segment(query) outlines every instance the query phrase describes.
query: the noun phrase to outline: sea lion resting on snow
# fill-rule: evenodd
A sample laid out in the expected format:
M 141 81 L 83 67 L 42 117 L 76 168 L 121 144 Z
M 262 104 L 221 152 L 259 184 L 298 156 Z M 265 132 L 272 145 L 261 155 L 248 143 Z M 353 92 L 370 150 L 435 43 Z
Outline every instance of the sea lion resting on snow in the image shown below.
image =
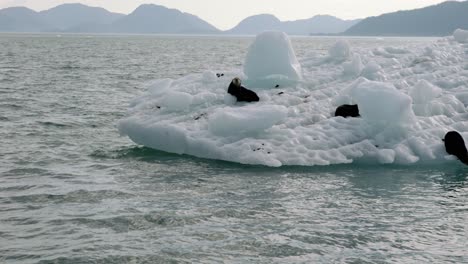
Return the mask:
M 443 140 L 444 142 L 447 153 L 455 156 L 461 161 L 467 165 L 468 165 L 468 152 L 463 138 L 458 132 L 454 131 L 449 131 L 445 136 Z
M 241 81 L 238 77 L 234 78 L 230 84 L 228 89 L 228 93 L 236 97 L 238 102 L 255 102 L 259 101 L 259 98 L 256 93 L 252 91 L 247 89 L 241 85 Z
M 335 112 L 335 116 L 340 116 L 345 118 L 350 117 L 360 117 L 358 105 L 349 105 L 345 104 L 338 107 Z

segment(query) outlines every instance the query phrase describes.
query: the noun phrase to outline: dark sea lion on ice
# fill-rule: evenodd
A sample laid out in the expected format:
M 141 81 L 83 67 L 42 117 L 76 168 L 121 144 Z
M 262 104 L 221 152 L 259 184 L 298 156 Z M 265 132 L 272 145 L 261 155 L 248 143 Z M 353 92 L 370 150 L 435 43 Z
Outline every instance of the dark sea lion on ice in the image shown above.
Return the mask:
M 463 138 L 458 132 L 454 131 L 449 131 L 445 136 L 443 140 L 444 142 L 447 153 L 455 156 L 461 161 L 465 164 L 468 165 L 468 152 Z
M 259 98 L 256 93 L 246 88 L 241 85 L 241 81 L 238 77 L 234 78 L 230 84 L 228 89 L 228 93 L 236 97 L 238 102 L 255 102 L 259 101 Z
M 340 116 L 345 118 L 350 117 L 360 117 L 358 105 L 350 105 L 346 104 L 338 107 L 335 112 L 335 116 Z

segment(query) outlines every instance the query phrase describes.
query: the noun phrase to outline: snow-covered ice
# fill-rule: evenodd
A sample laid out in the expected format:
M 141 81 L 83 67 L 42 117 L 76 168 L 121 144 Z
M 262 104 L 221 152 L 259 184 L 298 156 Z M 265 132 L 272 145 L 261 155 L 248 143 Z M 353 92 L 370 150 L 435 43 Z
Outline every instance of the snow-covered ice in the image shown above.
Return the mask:
M 277 85 L 294 85 L 297 81 L 301 79 L 301 67 L 297 59 L 290 40 L 286 34 L 282 32 L 265 32 L 258 35 L 255 40 L 249 48 L 244 66 L 244 72 L 247 78 L 245 85 L 267 88 Z
M 120 134 L 127 135 L 136 143 L 164 151 L 248 164 L 258 164 L 270 166 L 295 165 L 311 166 L 349 163 L 416 164 L 455 162 L 445 151 L 442 139 L 447 131 L 454 130 L 459 131 L 468 143 L 468 45 L 463 43 L 463 32 L 456 31 L 453 37 L 430 41 L 422 45 L 406 45 L 369 50 L 365 47 L 354 47 L 346 41 L 340 40 L 329 48 L 329 54 L 300 58 L 302 68 L 296 57 L 289 38 L 283 33 L 267 32 L 259 35 L 250 47 L 243 69 L 227 73 L 221 78 L 217 78 L 215 72 L 208 71 L 202 74 L 193 74 L 176 80 L 166 79 L 154 81 L 148 88 L 148 92 L 132 101 L 126 117 L 118 122 Z M 257 92 L 260 98 L 258 103 L 237 103 L 226 93 L 229 82 L 236 76 L 242 76 L 247 87 Z M 332 116 L 338 105 L 359 104 L 361 118 L 346 118 Z
M 385 126 L 389 124 L 396 124 L 398 125 L 407 124 L 415 120 L 413 118 L 414 115 L 411 106 L 412 101 L 410 96 L 396 89 L 393 85 L 388 83 L 369 81 L 363 78 L 357 80 L 356 84 L 350 87 L 349 91 L 349 95 L 352 101 L 358 104 L 361 117 L 369 123 L 375 125 L 380 123 Z
M 361 58 L 359 54 L 355 54 L 351 61 L 349 62 L 344 62 L 343 65 L 344 74 L 347 75 L 352 76 L 356 76 L 360 75 L 364 67 L 362 63 L 362 62 Z
M 455 40 L 461 43 L 468 43 L 468 30 L 456 29 L 458 30 L 455 30 L 453 35 Z
M 343 60 L 349 58 L 351 54 L 351 52 L 349 44 L 346 40 L 338 40 L 329 50 L 329 55 L 331 59 L 338 60 Z

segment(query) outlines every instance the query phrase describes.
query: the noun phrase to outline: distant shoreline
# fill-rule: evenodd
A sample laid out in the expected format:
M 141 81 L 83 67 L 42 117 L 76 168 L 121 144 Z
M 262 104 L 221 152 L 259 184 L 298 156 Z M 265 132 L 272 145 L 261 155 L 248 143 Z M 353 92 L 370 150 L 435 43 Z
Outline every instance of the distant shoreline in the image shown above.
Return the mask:
M 68 36 L 123 36 L 160 37 L 210 37 L 243 38 L 252 38 L 257 35 L 251 34 L 184 34 L 179 34 L 139 33 L 101 33 L 59 32 L 0 32 L 1 35 L 44 35 L 53 37 Z M 391 35 L 364 35 L 360 36 L 356 35 L 328 34 L 312 34 L 308 35 L 289 35 L 290 37 L 295 38 L 317 38 L 321 37 L 326 38 L 356 38 L 360 39 L 365 38 L 439 38 L 448 37 L 451 35 L 441 36 L 433 36 L 429 35 L 425 36 Z

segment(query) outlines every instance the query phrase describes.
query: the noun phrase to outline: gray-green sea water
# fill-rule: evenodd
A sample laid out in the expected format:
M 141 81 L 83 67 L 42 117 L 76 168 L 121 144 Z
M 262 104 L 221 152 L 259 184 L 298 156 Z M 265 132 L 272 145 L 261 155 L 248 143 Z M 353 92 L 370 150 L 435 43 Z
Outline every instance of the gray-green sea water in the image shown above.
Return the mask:
M 130 100 L 144 91 L 146 82 L 160 78 L 174 78 L 206 70 L 228 70 L 240 68 L 252 38 L 205 37 L 34 35 L 0 34 L 0 263 L 468 263 L 468 169 L 461 164 L 446 166 L 406 166 L 348 165 L 317 167 L 293 167 L 271 168 L 200 159 L 166 153 L 139 146 L 117 133 L 116 122 L 124 116 Z M 334 40 L 327 38 L 293 38 L 293 44 L 299 57 L 311 50 L 326 50 Z M 374 45 L 375 39 L 354 39 L 354 45 Z M 386 43 L 417 42 L 417 39 L 388 39 Z

